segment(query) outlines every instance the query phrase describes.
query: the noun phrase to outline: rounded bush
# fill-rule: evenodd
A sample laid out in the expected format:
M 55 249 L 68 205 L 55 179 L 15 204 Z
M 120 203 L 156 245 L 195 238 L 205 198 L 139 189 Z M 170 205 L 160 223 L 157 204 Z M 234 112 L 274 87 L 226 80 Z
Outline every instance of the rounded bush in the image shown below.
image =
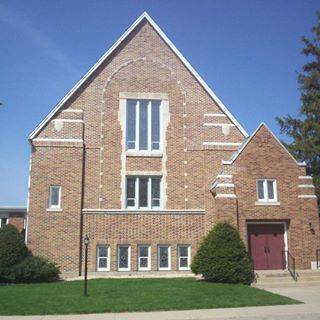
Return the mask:
M 0 268 L 8 268 L 12 266 L 21 262 L 29 253 L 24 241 L 24 239 L 17 229 L 17 228 L 9 224 L 0 229 Z
M 59 276 L 60 272 L 59 268 L 53 263 L 48 261 L 47 260 L 37 256 L 29 256 L 20 263 L 12 267 L 11 272 L 10 281 L 17 283 L 40 282 L 51 282 L 59 280 Z
M 204 239 L 200 245 L 195 257 L 194 258 L 191 267 L 192 271 L 196 274 L 200 274 L 208 281 L 223 283 L 240 283 L 249 285 L 253 282 L 254 278 L 253 266 L 247 252 L 244 244 L 237 230 L 227 222 L 216 223 L 214 227 Z

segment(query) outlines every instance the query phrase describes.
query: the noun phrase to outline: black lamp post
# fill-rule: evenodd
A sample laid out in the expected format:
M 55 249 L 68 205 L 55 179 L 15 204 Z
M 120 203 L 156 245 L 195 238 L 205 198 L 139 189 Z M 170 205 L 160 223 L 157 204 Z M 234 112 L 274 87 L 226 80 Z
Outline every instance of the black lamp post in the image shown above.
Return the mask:
M 84 284 L 84 296 L 87 296 L 88 294 L 87 276 L 87 271 L 88 255 L 88 250 L 89 238 L 87 234 L 84 239 L 85 249 L 85 263 Z

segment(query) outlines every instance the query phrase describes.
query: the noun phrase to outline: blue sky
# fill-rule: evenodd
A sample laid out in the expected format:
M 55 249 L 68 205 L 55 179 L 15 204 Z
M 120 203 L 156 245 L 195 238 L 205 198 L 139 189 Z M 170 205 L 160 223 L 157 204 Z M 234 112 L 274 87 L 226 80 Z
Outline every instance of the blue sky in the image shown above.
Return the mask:
M 310 35 L 310 30 L 315 21 L 315 11 L 320 8 L 318 1 L 278 1 L 213 0 L 207 1 L 166 1 L 103 1 L 57 0 L 53 1 L 33 0 L 24 1 L 0 0 L 0 99 L 4 104 L 0 109 L 0 205 L 25 205 L 27 197 L 28 165 L 30 149 L 27 139 L 29 134 L 73 85 L 120 36 L 143 11 L 147 11 L 243 126 L 250 133 L 264 120 L 278 136 L 280 131 L 274 117 L 287 114 L 297 115 L 299 105 L 299 93 L 296 79 L 297 73 L 306 60 L 300 53 L 302 47 L 301 35 Z

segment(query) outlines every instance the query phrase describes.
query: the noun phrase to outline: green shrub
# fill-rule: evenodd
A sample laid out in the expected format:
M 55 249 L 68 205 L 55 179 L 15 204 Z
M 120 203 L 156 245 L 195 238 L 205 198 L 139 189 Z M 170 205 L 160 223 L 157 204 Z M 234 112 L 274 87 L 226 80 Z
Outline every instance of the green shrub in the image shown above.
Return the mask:
M 201 274 L 206 280 L 215 282 L 226 283 L 234 283 L 251 284 L 254 279 L 253 267 L 251 261 L 246 252 L 245 246 L 237 230 L 227 222 L 223 222 L 215 225 L 214 227 L 204 239 L 201 244 L 193 260 L 191 267 L 192 271 L 196 274 Z
M 29 253 L 24 241 L 23 237 L 15 227 L 9 224 L 0 229 L 0 269 L 8 268 L 12 266 L 21 262 Z
M 11 273 L 7 279 L 11 282 L 19 283 L 42 282 L 51 282 L 59 280 L 60 270 L 55 264 L 37 256 L 29 256 L 20 263 L 16 265 L 11 268 Z
M 7 267 L 8 268 L 0 268 L 0 283 L 11 283 L 15 282 L 15 276 L 12 271 L 12 266 L 11 268 Z

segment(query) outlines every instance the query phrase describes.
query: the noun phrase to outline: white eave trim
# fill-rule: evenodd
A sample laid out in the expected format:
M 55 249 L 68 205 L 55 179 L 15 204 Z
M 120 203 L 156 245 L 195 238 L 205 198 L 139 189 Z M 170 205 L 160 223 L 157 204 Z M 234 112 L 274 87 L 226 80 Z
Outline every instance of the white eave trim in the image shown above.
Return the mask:
M 78 123 L 83 123 L 83 120 L 79 119 L 69 119 L 60 118 L 52 120 L 55 122 L 63 122 Z
M 180 52 L 148 14 L 149 13 L 144 12 L 126 31 L 109 49 L 83 77 L 76 84 L 58 104 L 54 108 L 45 118 L 33 131 L 29 136 L 29 139 L 32 140 L 39 132 L 64 104 L 77 90 L 98 68 L 108 57 L 123 41 L 140 23 L 144 18 L 148 21 L 166 43 L 180 59 L 186 67 L 191 73 L 199 82 L 211 97 L 218 105 L 221 109 L 237 127 L 244 136 L 248 137 L 247 133 L 241 125 L 234 117 L 222 102 L 209 87 L 201 77 L 184 57 Z
M 281 145 L 294 161 L 298 166 L 304 166 L 307 164 L 304 162 L 298 162 L 281 142 L 270 129 L 264 122 L 262 122 L 250 137 L 246 140 L 245 141 L 239 149 L 234 155 L 231 160 L 227 161 L 226 160 L 222 160 L 222 164 L 226 165 L 230 165 L 234 163 L 234 162 L 250 142 L 262 126 L 265 126 L 267 129 L 278 143 Z
M 64 109 L 66 110 L 62 110 L 62 112 L 77 113 L 83 113 L 83 110 L 79 109 Z

